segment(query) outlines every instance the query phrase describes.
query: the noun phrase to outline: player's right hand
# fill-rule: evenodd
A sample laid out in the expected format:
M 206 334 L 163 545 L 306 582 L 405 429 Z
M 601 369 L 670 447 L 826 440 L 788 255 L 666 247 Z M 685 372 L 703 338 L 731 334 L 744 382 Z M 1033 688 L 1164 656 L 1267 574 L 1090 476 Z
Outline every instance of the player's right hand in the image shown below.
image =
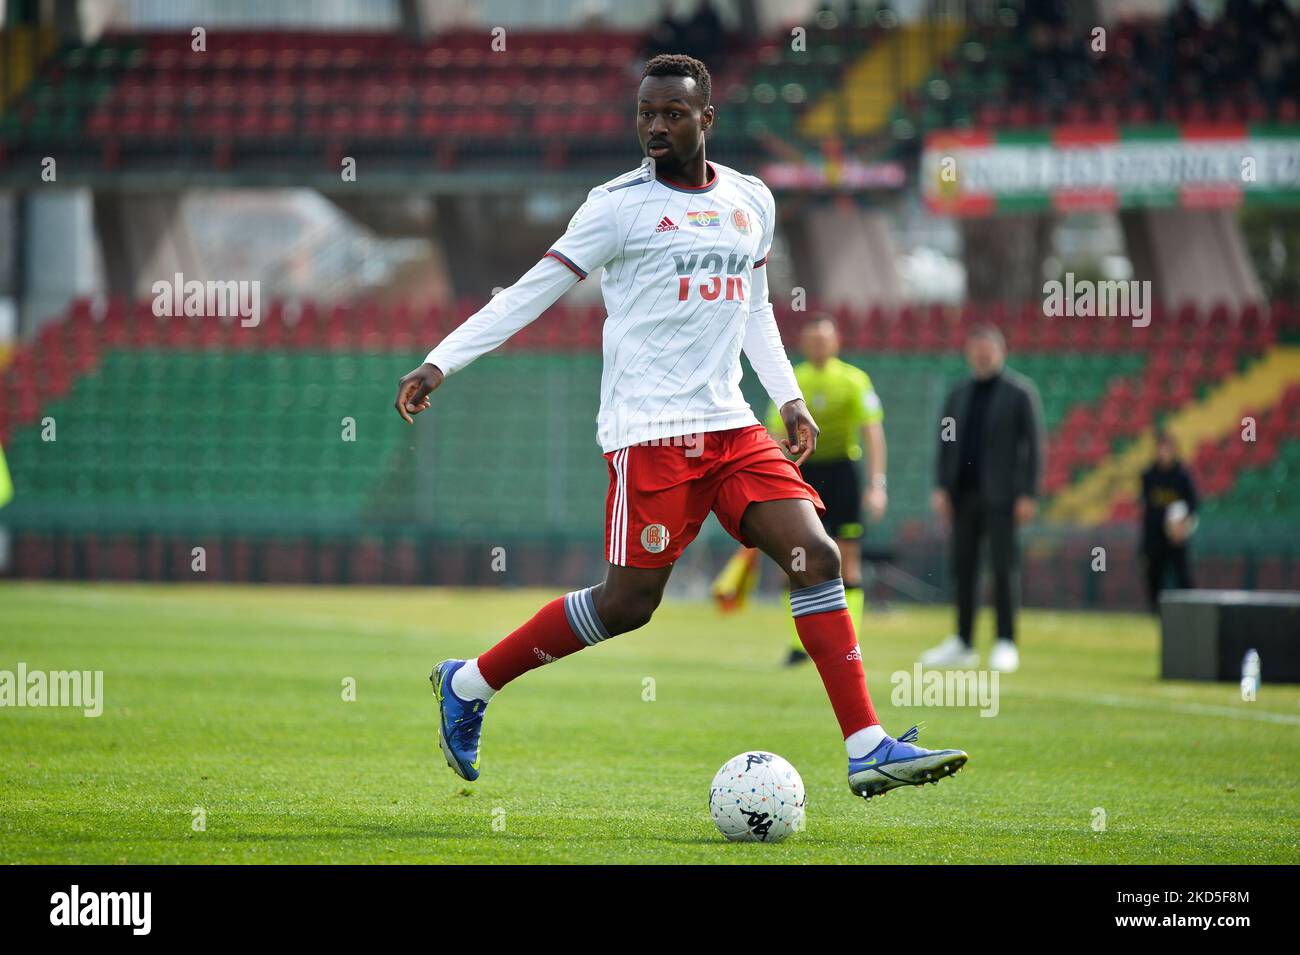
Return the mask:
M 433 364 L 426 363 L 399 379 L 395 408 L 399 415 L 408 423 L 413 423 L 413 416 L 430 407 L 428 395 L 440 385 L 444 378 L 443 372 Z

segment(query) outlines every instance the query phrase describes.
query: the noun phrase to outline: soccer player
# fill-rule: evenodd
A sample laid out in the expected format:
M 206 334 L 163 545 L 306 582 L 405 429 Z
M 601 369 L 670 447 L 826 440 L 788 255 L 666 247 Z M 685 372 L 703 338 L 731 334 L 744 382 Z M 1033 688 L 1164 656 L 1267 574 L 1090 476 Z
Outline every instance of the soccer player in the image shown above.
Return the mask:
M 928 750 L 915 745 L 916 727 L 895 740 L 886 734 L 874 712 L 840 574 L 840 554 L 817 517 L 825 507 L 781 449 L 803 461 L 815 450 L 818 429 L 800 394 L 769 304 L 764 270 L 775 227 L 775 199 L 761 180 L 705 159 L 704 137 L 715 121 L 708 69 L 690 56 L 662 55 L 647 61 L 637 95 L 637 134 L 648 163 L 592 189 L 561 237 L 537 264 L 438 344 L 422 365 L 399 380 L 395 408 L 405 421 L 430 407 L 429 395 L 450 376 L 524 327 L 591 271 L 603 267 L 603 375 L 597 429 L 609 470 L 605 541 L 608 572 L 604 582 L 554 598 L 515 631 L 472 660 L 442 660 L 430 675 L 440 714 L 439 739 L 449 766 L 466 780 L 479 777 L 482 717 L 494 694 L 524 673 L 647 624 L 659 603 L 673 566 L 711 509 L 731 535 L 775 559 L 788 572 L 795 625 L 821 676 L 846 743 L 850 789 L 867 798 L 900 786 L 922 784 L 956 772 L 968 759 L 962 750 Z M 740 392 L 742 349 L 778 407 L 788 435 L 779 446 L 759 423 Z
M 838 358 L 840 340 L 833 320 L 821 315 L 807 322 L 802 332 L 802 350 L 807 360 L 794 368 L 797 384 L 816 414 L 820 429 L 816 450 L 801 469 L 803 477 L 827 505 L 821 523 L 838 545 L 848 608 L 855 627 L 860 624 L 864 601 L 861 570 L 861 540 L 864 533 L 863 512 L 864 504 L 873 521 L 881 519 L 887 506 L 886 453 L 882 405 L 866 372 Z M 792 666 L 809 659 L 796 631 L 786 662 Z M 857 468 L 866 444 L 868 485 L 864 495 Z M 782 426 L 778 407 L 769 411 L 768 428 L 775 434 Z M 734 578 L 735 561 L 747 561 L 749 554 L 738 555 L 718 579 Z

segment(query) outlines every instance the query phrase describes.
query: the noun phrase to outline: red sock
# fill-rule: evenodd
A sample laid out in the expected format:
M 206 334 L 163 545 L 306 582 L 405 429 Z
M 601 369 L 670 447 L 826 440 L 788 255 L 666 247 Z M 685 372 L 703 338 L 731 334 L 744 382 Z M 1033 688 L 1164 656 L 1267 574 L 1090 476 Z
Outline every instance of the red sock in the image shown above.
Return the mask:
M 857 731 L 879 723 L 868 692 L 863 666 L 851 615 L 845 608 L 796 616 L 794 622 L 801 641 L 818 670 L 845 738 Z
M 527 671 L 578 651 L 587 645 L 575 634 L 566 614 L 564 597 L 559 597 L 545 605 L 528 621 L 477 658 L 479 672 L 492 688 L 498 690 Z

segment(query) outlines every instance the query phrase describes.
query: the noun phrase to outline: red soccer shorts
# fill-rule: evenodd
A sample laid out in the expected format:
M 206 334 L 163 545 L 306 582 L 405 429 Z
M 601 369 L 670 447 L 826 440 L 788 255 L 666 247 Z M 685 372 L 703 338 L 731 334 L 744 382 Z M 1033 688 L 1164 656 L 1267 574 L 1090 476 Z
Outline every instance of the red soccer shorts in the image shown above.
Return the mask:
M 664 567 L 674 562 L 696 536 L 711 509 L 729 534 L 745 546 L 754 546 L 741 534 L 740 523 L 750 503 L 784 499 L 808 499 L 821 515 L 826 509 L 821 499 L 762 426 L 757 425 L 638 444 L 605 454 L 611 475 L 606 504 L 607 559 L 611 564 L 644 568 Z

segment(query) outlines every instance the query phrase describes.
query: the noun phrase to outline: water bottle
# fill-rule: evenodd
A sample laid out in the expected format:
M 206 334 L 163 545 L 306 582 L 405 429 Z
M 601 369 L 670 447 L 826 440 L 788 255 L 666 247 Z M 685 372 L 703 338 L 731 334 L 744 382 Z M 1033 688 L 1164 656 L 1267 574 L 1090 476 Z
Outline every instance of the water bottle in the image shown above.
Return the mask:
M 1242 697 L 1244 701 L 1255 701 L 1260 680 L 1261 667 L 1259 653 L 1253 648 L 1248 650 L 1243 658 L 1241 684 Z

